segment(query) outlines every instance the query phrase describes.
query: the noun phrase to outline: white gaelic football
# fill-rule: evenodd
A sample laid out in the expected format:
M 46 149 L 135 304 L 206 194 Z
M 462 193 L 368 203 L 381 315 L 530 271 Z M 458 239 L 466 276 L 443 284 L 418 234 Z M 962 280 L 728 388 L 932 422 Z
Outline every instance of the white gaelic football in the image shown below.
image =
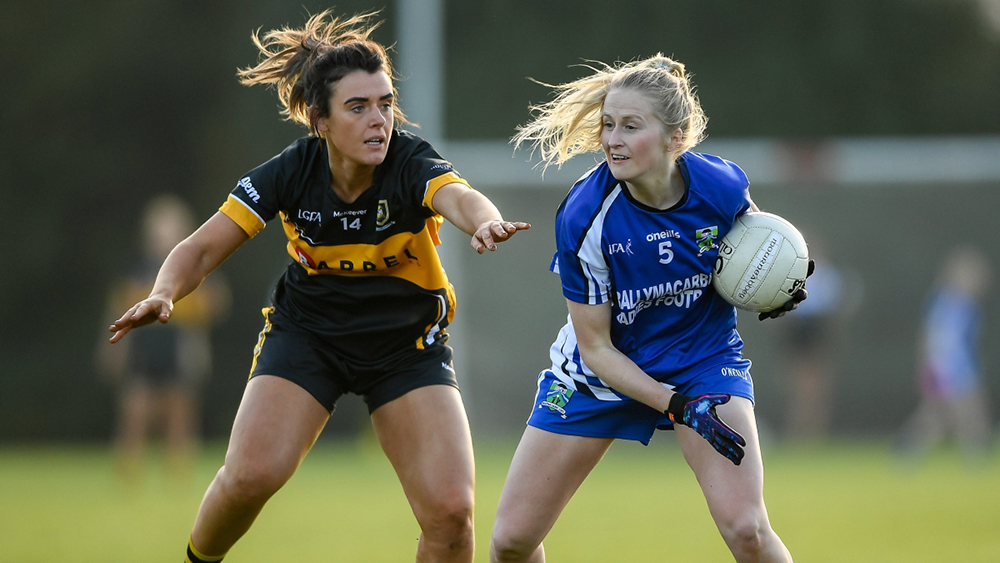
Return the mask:
M 774 214 L 763 212 L 749 212 L 737 218 L 732 228 L 720 242 L 713 278 L 714 289 L 727 301 L 739 308 L 756 312 L 771 311 L 784 305 L 805 282 L 808 266 L 808 251 L 806 242 L 797 229 L 786 220 Z

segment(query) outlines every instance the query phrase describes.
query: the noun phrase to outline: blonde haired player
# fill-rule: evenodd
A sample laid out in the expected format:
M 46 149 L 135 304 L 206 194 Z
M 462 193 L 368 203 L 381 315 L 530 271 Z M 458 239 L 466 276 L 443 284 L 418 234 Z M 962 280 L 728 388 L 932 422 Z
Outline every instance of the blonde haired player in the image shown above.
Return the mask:
M 405 119 L 396 102 L 392 68 L 384 47 L 371 40 L 370 14 L 340 20 L 325 11 L 309 19 L 302 29 L 277 29 L 254 39 L 263 61 L 239 74 L 244 84 L 275 85 L 286 116 L 310 129 L 310 133 L 241 178 L 220 210 L 167 256 L 149 297 L 135 305 L 111 326 L 113 343 L 137 326 L 169 319 L 174 303 L 192 291 L 207 275 L 270 220 L 280 215 L 292 261 L 276 285 L 254 355 L 249 380 L 234 424 L 225 463 L 209 487 L 196 518 L 187 553 L 188 563 L 219 561 L 251 525 L 267 500 L 289 479 L 312 446 L 343 393 L 356 393 L 366 400 L 378 441 L 395 469 L 421 530 L 417 560 L 471 562 L 473 555 L 473 507 L 474 465 L 469 425 L 457 384 L 445 328 L 454 314 L 455 296 L 435 249 L 442 216 L 471 236 L 471 246 L 481 254 L 530 225 L 505 221 L 494 205 L 465 181 L 427 142 L 394 126 Z
M 556 252 L 551 269 L 560 275 L 570 317 L 550 349 L 552 365 L 539 375 L 535 405 L 513 459 L 497 511 L 491 546 L 491 561 L 545 561 L 542 542 L 567 503 L 616 438 L 648 443 L 655 429 L 673 427 L 686 460 L 695 473 L 721 534 L 737 561 L 791 561 L 791 555 L 771 527 L 763 499 L 763 470 L 754 415 L 750 361 L 742 357 L 735 310 L 711 288 L 711 274 L 721 240 L 738 216 L 756 208 L 750 198 L 748 178 L 737 165 L 715 156 L 690 152 L 703 137 L 706 120 L 683 65 L 660 54 L 641 61 L 592 69 L 591 75 L 555 88 L 555 100 L 536 108 L 536 118 L 520 130 L 514 141 L 533 143 L 547 164 L 559 164 L 579 154 L 603 149 L 605 160 L 574 184 L 556 214 Z M 780 316 L 807 296 L 803 288 L 784 309 L 761 315 L 761 319 Z M 683 513 L 683 508 L 669 505 L 654 508 L 668 519 Z

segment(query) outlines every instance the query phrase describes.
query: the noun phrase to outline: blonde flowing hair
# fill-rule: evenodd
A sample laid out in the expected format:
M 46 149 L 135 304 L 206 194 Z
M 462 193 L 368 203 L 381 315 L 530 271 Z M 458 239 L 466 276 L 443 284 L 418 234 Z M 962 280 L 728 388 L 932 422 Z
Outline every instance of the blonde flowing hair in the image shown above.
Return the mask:
M 604 102 L 609 91 L 618 88 L 634 89 L 647 95 L 652 101 L 655 114 L 663 124 L 667 134 L 679 128 L 683 134 L 683 139 L 677 151 L 678 156 L 694 147 L 704 139 L 707 121 L 684 65 L 658 53 L 650 58 L 612 66 L 601 62 L 589 61 L 599 66 L 581 65 L 592 70 L 593 74 L 558 86 L 535 81 L 553 89 L 556 95 L 552 101 L 529 107 L 534 117 L 528 124 L 519 127 L 512 141 L 517 147 L 526 142 L 539 152 L 545 167 L 554 163 L 558 166 L 579 154 L 601 150 L 602 114 Z
M 362 13 L 348 18 L 336 18 L 329 9 L 309 18 L 302 29 L 281 28 L 267 32 L 261 40 L 258 30 L 252 34 L 252 41 L 261 53 L 261 61 L 255 66 L 238 70 L 237 74 L 241 84 L 247 85 L 262 84 L 276 87 L 282 108 L 281 113 L 286 119 L 300 123 L 316 135 L 315 124 L 317 118 L 329 116 L 329 98 L 337 82 L 350 72 L 361 70 L 371 73 L 382 71 L 394 80 L 393 69 L 385 48 L 369 38 L 382 22 L 371 23 L 371 19 L 379 12 Z M 395 123 L 409 123 L 397 103 L 393 107 Z M 395 98 L 397 93 L 394 84 L 392 92 Z

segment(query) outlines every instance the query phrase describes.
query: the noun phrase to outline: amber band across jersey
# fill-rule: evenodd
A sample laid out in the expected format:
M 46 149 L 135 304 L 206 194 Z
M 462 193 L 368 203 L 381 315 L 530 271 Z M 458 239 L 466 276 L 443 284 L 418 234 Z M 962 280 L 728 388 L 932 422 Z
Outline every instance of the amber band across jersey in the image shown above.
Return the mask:
M 298 382 L 332 410 L 336 398 L 345 391 L 363 394 L 371 407 L 411 385 L 456 384 L 445 330 L 455 313 L 456 297 L 436 251 L 442 218 L 433 208 L 433 195 L 446 184 L 470 186 L 429 144 L 406 131 L 393 131 L 385 160 L 375 169 L 372 185 L 353 202 L 342 201 L 332 189 L 327 141 L 312 136 L 299 139 L 278 155 L 242 177 L 219 210 L 253 237 L 272 219 L 279 218 L 288 241 L 287 250 L 293 260 L 274 287 L 271 307 L 251 373 L 276 375 Z M 404 371 L 410 383 L 390 384 L 383 390 L 382 379 L 398 377 Z M 316 373 L 330 380 L 321 384 Z
M 241 178 L 220 210 L 253 237 L 271 218 L 280 217 L 288 241 L 287 249 L 294 261 L 275 287 L 272 304 L 298 328 L 331 339 L 332 345 L 355 361 L 407 347 L 418 349 L 446 341 L 445 328 L 454 316 L 455 294 L 436 252 L 441 217 L 432 207 L 433 196 L 442 186 L 456 183 L 468 186 L 448 162 L 442 159 L 429 144 L 409 133 L 394 130 L 385 160 L 376 168 L 372 186 L 351 203 L 344 202 L 333 192 L 325 140 L 307 136 L 293 143 L 286 150 Z

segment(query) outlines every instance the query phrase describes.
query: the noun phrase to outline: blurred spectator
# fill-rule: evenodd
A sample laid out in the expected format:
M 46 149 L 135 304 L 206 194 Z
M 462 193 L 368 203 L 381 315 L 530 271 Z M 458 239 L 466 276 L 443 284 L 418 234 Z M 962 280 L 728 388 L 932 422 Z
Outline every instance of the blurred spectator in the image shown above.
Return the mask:
M 813 235 L 808 237 L 810 257 L 816 260 L 816 270 L 807 283 L 808 297 L 794 312 L 783 319 L 782 328 L 785 332 L 783 343 L 787 350 L 785 356 L 788 360 L 791 380 L 784 434 L 787 439 L 803 441 L 822 440 L 828 434 L 831 418 L 831 391 L 835 370 L 835 352 L 843 322 L 856 307 L 861 294 L 860 284 L 854 282 L 849 292 L 846 287 L 852 280 L 826 255 L 823 242 Z
M 155 323 L 113 347 L 102 338 L 96 357 L 99 371 L 118 390 L 119 408 L 115 441 L 118 470 L 125 481 L 135 483 L 142 477 L 147 443 L 153 434 L 161 431 L 165 439 L 167 470 L 173 478 L 186 479 L 197 446 L 199 421 L 199 391 L 204 379 L 211 369 L 210 327 L 213 322 L 228 312 L 230 297 L 229 286 L 217 272 L 190 295 L 176 304 L 169 324 Z M 108 301 L 109 317 L 113 317 L 149 294 L 161 263 L 174 246 L 193 231 L 194 220 L 190 208 L 177 197 L 168 195 L 155 198 L 146 205 L 143 218 L 143 252 L 133 265 L 132 271 L 113 285 Z
M 978 342 L 982 299 L 990 283 L 991 267 L 985 255 L 976 248 L 960 247 L 952 250 L 943 264 L 936 287 L 932 294 L 918 341 L 917 371 L 920 401 L 916 410 L 903 428 L 898 444 L 900 453 L 918 460 L 950 434 L 954 437 L 968 461 L 984 458 L 990 442 L 990 430 L 988 408 L 978 357 Z

